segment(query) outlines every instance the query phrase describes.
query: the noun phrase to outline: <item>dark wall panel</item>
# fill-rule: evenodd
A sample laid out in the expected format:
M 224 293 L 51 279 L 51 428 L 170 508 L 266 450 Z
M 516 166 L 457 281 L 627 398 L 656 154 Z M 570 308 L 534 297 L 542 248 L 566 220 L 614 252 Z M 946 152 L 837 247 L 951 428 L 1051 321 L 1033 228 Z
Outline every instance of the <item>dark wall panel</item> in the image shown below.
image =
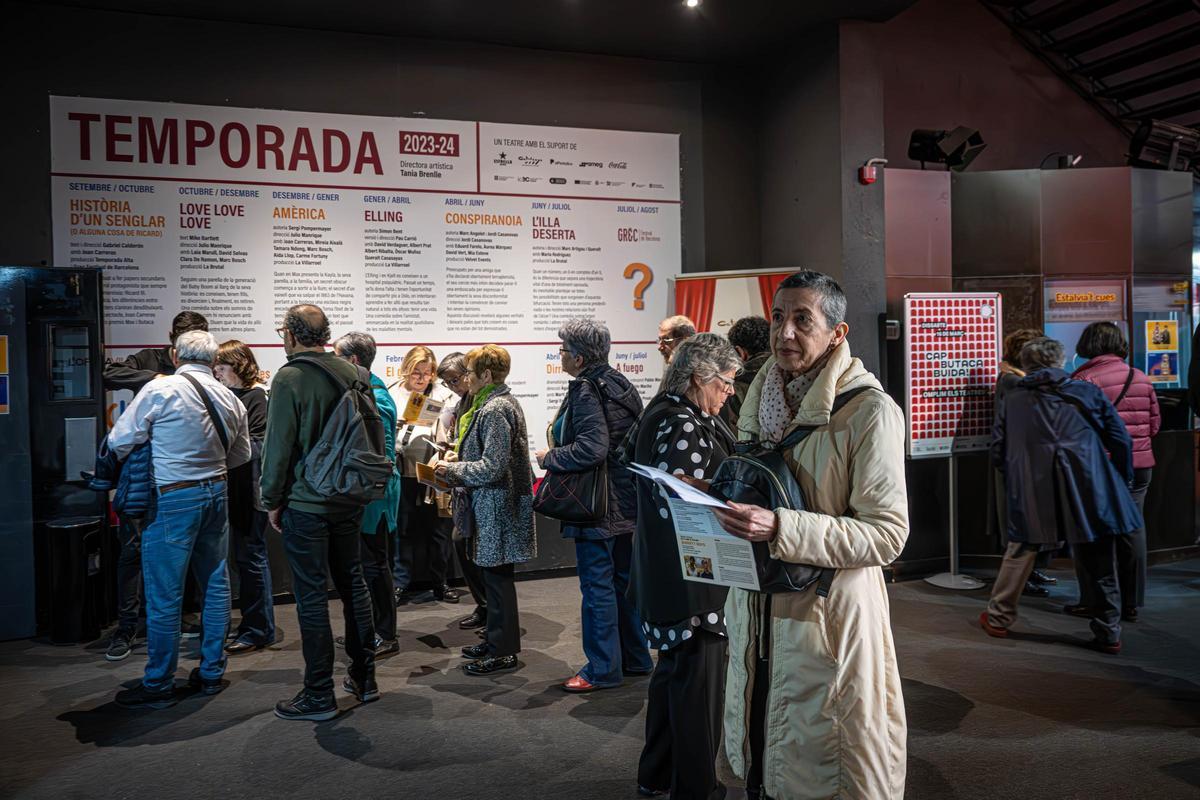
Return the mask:
M 4 3 L 0 63 L 8 121 L 0 132 L 0 147 L 10 156 L 4 186 L 17 188 L 0 196 L 0 261 L 40 265 L 50 261 L 48 94 L 60 94 L 385 116 L 409 116 L 680 133 L 681 138 L 683 262 L 685 272 L 705 269 L 707 241 L 723 261 L 741 253 L 757 259 L 759 236 L 756 204 L 745 199 L 753 182 L 753 122 L 745 112 L 745 99 L 726 87 L 705 98 L 703 85 L 711 67 L 480 45 L 350 34 Z M 705 215 L 705 191 L 743 203 L 737 213 Z M 719 151 L 713 175 L 706 175 L 705 132 L 714 138 Z
M 1135 274 L 1177 275 L 1183 278 L 1190 278 L 1192 271 L 1193 238 L 1191 234 L 1194 223 L 1198 219 L 1193 210 L 1193 178 L 1190 173 L 1135 169 L 1131 171 L 1133 246 L 1133 269 Z
M 1131 269 L 1133 248 L 1131 222 L 1132 205 L 1129 168 L 1096 169 L 1045 170 L 1041 172 L 1042 196 L 1042 271 L 1047 277 L 1081 275 L 1128 275 Z
M 886 155 L 892 167 L 917 166 L 906 157 L 910 132 L 917 128 L 949 129 L 962 124 L 980 130 L 988 146 L 970 168 L 974 170 L 1036 169 L 1046 155 L 1057 151 L 1083 155 L 1083 167 L 1124 165 L 1129 138 L 1101 115 L 1016 39 L 1006 26 L 986 9 L 984 3 L 971 0 L 922 0 L 877 28 L 876 38 L 885 84 Z
M 1041 194 L 1040 173 L 1037 169 L 999 172 L 967 172 L 951 175 L 953 266 L 954 276 L 959 277 L 1041 274 Z

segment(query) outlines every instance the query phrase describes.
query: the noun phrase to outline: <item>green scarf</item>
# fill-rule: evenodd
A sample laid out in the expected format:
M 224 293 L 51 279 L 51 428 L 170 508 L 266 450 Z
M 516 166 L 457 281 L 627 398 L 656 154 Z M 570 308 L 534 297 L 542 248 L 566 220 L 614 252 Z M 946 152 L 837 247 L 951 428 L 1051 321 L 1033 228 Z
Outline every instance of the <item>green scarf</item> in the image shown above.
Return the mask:
M 489 397 L 498 386 L 497 384 L 488 384 L 480 390 L 474 398 L 471 407 L 458 419 L 456 435 L 455 453 L 459 451 L 466 433 L 477 410 L 483 406 Z

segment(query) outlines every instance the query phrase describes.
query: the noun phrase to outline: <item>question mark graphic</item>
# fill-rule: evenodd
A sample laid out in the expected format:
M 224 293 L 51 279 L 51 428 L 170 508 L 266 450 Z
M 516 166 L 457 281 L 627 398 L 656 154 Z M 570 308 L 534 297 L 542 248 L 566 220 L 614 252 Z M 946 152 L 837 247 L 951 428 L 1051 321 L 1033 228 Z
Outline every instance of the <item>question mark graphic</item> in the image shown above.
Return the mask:
M 644 309 L 644 305 L 643 296 L 646 288 L 650 286 L 653 281 L 653 271 L 644 263 L 635 262 L 627 265 L 623 274 L 626 279 L 630 279 L 636 274 L 642 274 L 643 278 L 634 286 L 634 297 L 633 304 L 634 308 L 639 310 Z

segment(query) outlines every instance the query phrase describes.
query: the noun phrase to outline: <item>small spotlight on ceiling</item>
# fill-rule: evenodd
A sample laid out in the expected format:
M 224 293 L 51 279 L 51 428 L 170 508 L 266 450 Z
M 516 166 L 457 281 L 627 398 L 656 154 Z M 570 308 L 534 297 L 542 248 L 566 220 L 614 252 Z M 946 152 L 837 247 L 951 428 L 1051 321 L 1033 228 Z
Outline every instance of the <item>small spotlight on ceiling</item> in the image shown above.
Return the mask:
M 1144 120 L 1131 139 L 1128 161 L 1130 166 L 1157 168 L 1172 171 L 1186 171 L 1200 160 L 1200 131 L 1184 126 L 1157 120 Z
M 684 4 L 687 8 L 694 9 L 700 6 L 702 0 L 684 0 Z
M 983 150 L 986 146 L 979 132 L 964 126 L 960 126 L 951 131 L 919 129 L 912 131 L 908 151 L 908 159 L 921 162 L 923 169 L 925 163 L 945 163 L 948 169 L 955 171 L 963 171 Z

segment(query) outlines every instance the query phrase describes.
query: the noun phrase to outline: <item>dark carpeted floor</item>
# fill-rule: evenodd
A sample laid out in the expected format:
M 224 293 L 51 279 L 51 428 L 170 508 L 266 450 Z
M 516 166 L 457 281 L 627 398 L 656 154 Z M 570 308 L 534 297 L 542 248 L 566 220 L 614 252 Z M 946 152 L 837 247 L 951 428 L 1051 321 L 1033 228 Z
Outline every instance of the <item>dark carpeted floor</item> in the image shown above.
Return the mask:
M 140 678 L 145 648 L 119 664 L 103 661 L 103 644 L 65 648 L 27 641 L 0 644 L 0 678 L 5 697 L 0 738 L 0 797 L 299 798 L 634 798 L 635 765 L 641 742 L 646 678 L 629 681 L 625 687 L 585 696 L 566 695 L 557 686 L 580 665 L 577 585 L 573 578 L 520 583 L 525 669 L 493 679 L 469 678 L 459 670 L 458 647 L 479 641 L 452 623 L 470 607 L 427 603 L 401 609 L 403 652 L 380 664 L 381 701 L 361 708 L 342 694 L 340 718 L 318 724 L 277 720 L 271 706 L 298 689 L 302 665 L 293 606 L 278 609 L 284 638 L 278 648 L 231 660 L 228 690 L 212 698 L 193 697 L 164 712 L 130 712 L 111 703 L 113 691 Z M 1200 798 L 1200 634 L 1194 617 L 1200 605 L 1200 560 L 1153 568 L 1144 620 L 1126 627 L 1125 652 L 1116 658 L 1083 650 L 1087 622 L 1060 614 L 1057 607 L 1074 597 L 1074 582 L 1065 570 L 1051 599 L 1027 602 L 1012 641 L 989 640 L 976 625 L 987 591 L 952 593 L 916 581 L 890 587 L 909 719 L 909 798 Z M 180 678 L 195 664 L 195 645 L 185 642 Z

